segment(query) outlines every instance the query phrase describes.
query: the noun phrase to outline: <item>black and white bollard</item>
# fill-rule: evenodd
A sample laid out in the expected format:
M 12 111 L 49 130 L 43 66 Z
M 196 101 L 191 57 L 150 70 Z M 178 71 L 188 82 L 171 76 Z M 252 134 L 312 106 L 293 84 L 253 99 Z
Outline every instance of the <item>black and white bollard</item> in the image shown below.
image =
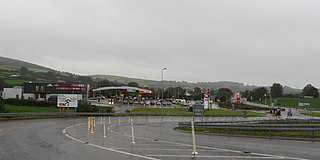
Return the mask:
M 194 121 L 191 121 L 192 136 L 193 146 L 193 150 L 192 155 L 197 155 L 198 153 L 196 150 L 195 136 L 194 125 Z
M 131 118 L 131 124 L 132 136 L 132 140 L 131 144 L 135 144 L 134 135 L 134 129 L 133 124 L 133 120 Z
M 106 138 L 106 133 L 105 122 L 103 125 L 103 137 Z

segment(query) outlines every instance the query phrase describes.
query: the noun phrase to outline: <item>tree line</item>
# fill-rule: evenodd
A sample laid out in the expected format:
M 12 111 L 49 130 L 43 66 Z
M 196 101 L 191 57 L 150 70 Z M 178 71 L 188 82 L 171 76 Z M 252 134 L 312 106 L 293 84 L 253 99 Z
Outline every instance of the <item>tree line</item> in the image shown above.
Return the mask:
M 309 84 L 305 86 L 300 94 L 285 94 L 284 91 L 284 87 L 279 83 L 275 83 L 270 87 L 270 91 L 265 87 L 259 87 L 251 91 L 245 90 L 247 91 L 242 92 L 242 96 L 248 99 L 248 100 L 259 101 L 266 98 L 294 98 L 307 97 L 318 98 L 319 96 L 319 92 L 317 88 L 310 84 Z
M 79 83 L 90 84 L 94 87 L 122 86 L 126 86 L 139 87 L 139 84 L 136 82 L 130 82 L 126 84 L 124 82 L 110 81 L 106 79 L 94 80 L 90 77 L 55 71 L 49 71 L 45 73 L 29 71 L 27 67 L 21 67 L 19 71 L 20 77 L 17 77 L 17 79 L 28 80 L 36 80 L 40 79 L 44 80 L 48 82 L 54 82 L 63 81 L 67 83 Z M 196 100 L 200 100 L 205 92 L 207 92 L 216 100 L 225 101 L 231 97 L 234 93 L 228 88 L 221 88 L 217 90 L 210 89 L 206 89 L 198 87 L 186 89 L 181 87 L 170 87 L 165 89 L 159 88 L 151 88 L 145 87 L 145 89 L 153 90 L 153 94 L 149 97 L 162 98 L 162 92 L 164 98 L 187 98 Z M 306 97 L 306 96 L 315 98 L 319 97 L 319 92 L 317 88 L 310 84 L 305 86 L 300 94 L 284 94 L 284 87 L 279 83 L 274 83 L 270 88 L 264 87 L 259 87 L 253 90 L 242 91 L 241 95 L 249 100 L 259 101 L 268 97 L 273 98 L 289 97 L 287 98 L 296 97 Z M 6 84 L 4 80 L 0 78 L 0 88 L 11 87 L 10 85 Z M 105 94 L 112 95 L 119 94 L 119 91 L 106 91 Z M 14 79 L 13 77 L 9 79 Z M 127 94 L 130 95 L 130 93 Z

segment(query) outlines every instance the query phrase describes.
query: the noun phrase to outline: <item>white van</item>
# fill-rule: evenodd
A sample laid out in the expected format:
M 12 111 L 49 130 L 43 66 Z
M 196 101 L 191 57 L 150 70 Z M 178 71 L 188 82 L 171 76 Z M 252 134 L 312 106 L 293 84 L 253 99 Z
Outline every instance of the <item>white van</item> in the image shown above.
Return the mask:
M 184 106 L 187 106 L 188 105 L 185 99 L 177 99 L 173 102 L 177 105 Z

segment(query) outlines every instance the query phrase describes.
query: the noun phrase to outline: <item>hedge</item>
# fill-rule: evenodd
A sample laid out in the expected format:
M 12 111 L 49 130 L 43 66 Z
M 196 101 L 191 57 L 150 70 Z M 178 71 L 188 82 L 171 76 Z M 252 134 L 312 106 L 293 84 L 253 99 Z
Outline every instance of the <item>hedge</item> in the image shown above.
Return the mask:
M 53 102 L 43 101 L 28 99 L 5 99 L 3 100 L 5 104 L 19 106 L 27 106 L 44 107 L 51 107 L 56 106 L 56 103 Z

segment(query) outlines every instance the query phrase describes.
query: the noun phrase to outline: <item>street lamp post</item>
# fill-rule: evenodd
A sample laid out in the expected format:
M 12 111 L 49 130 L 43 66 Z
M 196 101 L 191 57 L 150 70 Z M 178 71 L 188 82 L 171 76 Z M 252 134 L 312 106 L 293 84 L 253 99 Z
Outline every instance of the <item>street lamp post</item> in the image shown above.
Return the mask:
M 161 89 L 162 93 L 160 94 L 162 94 L 161 101 L 161 109 L 163 106 L 163 98 L 164 92 L 163 79 L 163 72 L 168 69 L 165 67 L 161 69 Z

